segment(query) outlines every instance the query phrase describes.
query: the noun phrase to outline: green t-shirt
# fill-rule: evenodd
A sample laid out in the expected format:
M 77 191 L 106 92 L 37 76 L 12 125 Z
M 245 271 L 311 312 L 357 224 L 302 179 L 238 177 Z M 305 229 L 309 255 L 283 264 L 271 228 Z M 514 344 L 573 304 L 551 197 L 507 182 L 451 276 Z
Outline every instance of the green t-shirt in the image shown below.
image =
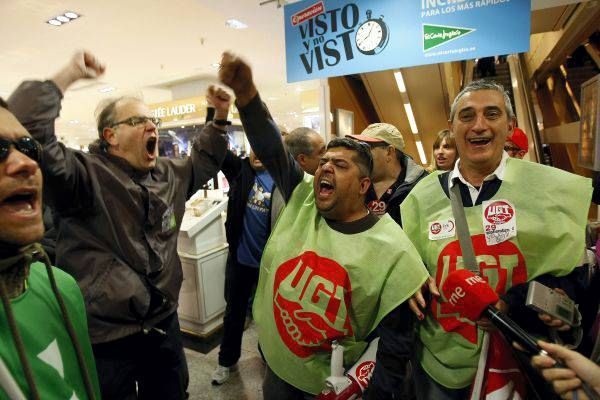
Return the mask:
M 12 300 L 11 305 L 33 374 L 37 389 L 42 399 L 47 400 L 57 399 L 64 400 L 78 399 L 82 400 L 87 398 L 85 388 L 74 348 L 69 336 L 57 301 L 51 287 L 45 267 L 42 263 L 32 263 L 26 289 L 22 295 Z M 79 288 L 72 277 L 59 269 L 53 268 L 55 278 L 82 349 L 97 399 L 101 399 L 95 364 L 88 334 L 87 323 L 83 298 Z M 16 383 L 26 398 L 30 398 L 30 392 L 8 324 L 4 308 L 0 306 L 0 333 L 1 339 L 0 360 L 9 371 L 10 377 L 0 378 L 0 399 L 9 399 L 3 385 L 2 379 L 10 379 Z
M 365 337 L 376 328 L 382 318 L 411 296 L 429 276 L 417 252 L 402 230 L 389 216 L 385 215 L 368 230 L 353 234 L 345 234 L 332 229 L 316 209 L 313 191 L 313 176 L 305 176 L 304 180 L 297 186 L 278 220 L 264 251 L 260 268 L 260 274 L 253 310 L 258 329 L 260 346 L 268 363 L 275 374 L 290 384 L 306 392 L 317 394 L 321 391 L 330 372 L 331 344 L 334 339 L 345 347 L 344 361 L 347 368 L 356 362 L 366 347 Z

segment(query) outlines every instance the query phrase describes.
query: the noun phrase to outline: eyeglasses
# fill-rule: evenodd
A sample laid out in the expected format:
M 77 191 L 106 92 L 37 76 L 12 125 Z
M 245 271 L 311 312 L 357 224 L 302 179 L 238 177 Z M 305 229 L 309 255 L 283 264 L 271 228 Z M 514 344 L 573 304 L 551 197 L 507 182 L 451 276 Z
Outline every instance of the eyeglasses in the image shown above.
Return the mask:
M 139 116 L 136 116 L 117 122 L 109 126 L 112 128 L 121 124 L 125 124 L 135 128 L 144 125 L 149 121 L 151 122 L 158 128 L 161 126 L 162 122 L 160 118 L 154 117 Z
M 5 161 L 8 157 L 10 151 L 10 147 L 13 145 L 17 150 L 31 159 L 39 163 L 42 157 L 42 149 L 40 144 L 34 139 L 28 136 L 24 136 L 16 140 L 11 140 L 0 138 L 0 162 Z
M 504 150 L 507 152 L 517 152 L 521 150 L 520 148 L 511 146 L 504 146 Z

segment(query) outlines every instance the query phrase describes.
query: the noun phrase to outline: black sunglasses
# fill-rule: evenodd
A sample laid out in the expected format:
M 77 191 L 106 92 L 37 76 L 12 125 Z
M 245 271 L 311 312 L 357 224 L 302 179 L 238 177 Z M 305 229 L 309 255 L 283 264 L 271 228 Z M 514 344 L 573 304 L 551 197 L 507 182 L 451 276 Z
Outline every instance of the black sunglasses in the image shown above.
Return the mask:
M 16 140 L 11 140 L 0 138 L 0 162 L 5 161 L 8 157 L 10 151 L 10 147 L 13 145 L 17 150 L 36 162 L 40 163 L 42 156 L 42 149 L 40 144 L 34 139 L 28 136 L 23 136 Z

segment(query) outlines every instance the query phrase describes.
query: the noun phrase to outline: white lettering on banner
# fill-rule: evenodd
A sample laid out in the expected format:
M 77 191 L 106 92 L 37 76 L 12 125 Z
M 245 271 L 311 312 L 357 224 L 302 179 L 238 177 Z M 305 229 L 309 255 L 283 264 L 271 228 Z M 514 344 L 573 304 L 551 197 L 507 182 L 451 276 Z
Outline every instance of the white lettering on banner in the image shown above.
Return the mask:
M 422 5 L 422 9 L 426 9 L 438 7 L 443 6 L 460 3 L 467 1 L 468 0 L 423 0 L 421 1 Z
M 491 6 L 504 3 L 508 3 L 512 0 L 421 0 L 422 11 L 421 12 L 421 17 L 430 17 L 445 14 L 451 14 L 460 11 L 464 11 L 482 7 Z

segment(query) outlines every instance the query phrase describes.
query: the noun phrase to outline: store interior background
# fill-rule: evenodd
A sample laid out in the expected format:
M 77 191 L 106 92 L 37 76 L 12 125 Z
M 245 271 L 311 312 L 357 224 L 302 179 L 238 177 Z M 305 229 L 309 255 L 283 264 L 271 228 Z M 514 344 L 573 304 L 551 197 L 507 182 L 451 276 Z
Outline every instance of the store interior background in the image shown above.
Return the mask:
M 407 153 L 423 166 L 431 163 L 431 147 L 438 131 L 447 127 L 451 101 L 467 81 L 478 77 L 475 60 L 421 66 L 288 84 L 286 80 L 285 47 L 282 0 L 259 4 L 263 0 L 175 0 L 169 1 L 7 0 L 0 3 L 2 45 L 0 49 L 0 96 L 5 97 L 24 79 L 46 79 L 66 63 L 77 49 L 89 49 L 108 65 L 106 74 L 101 79 L 78 83 L 66 93 L 56 129 L 59 139 L 70 147 L 84 150 L 97 136 L 94 110 L 103 99 L 127 95 L 138 96 L 155 108 L 181 105 L 195 111 L 165 118 L 161 133 L 161 153 L 172 157 L 185 155 L 190 137 L 201 129 L 206 117 L 205 92 L 209 85 L 217 83 L 218 64 L 223 51 L 229 50 L 245 58 L 252 66 L 257 87 L 277 123 L 289 130 L 303 126 L 313 127 L 328 140 L 337 135 L 340 123 L 357 134 L 370 123 L 385 122 L 396 125 L 404 135 Z M 600 73 L 600 0 L 532 0 L 530 52 L 511 56 L 496 66 L 497 79 L 512 91 L 519 126 L 526 131 L 530 142 L 529 160 L 544 163 L 586 176 L 592 176 L 593 171 L 579 166 L 581 103 L 581 84 Z M 210 374 L 216 364 L 217 338 L 193 344 L 198 351 L 187 353 L 191 370 L 195 371 L 191 385 L 192 398 L 244 398 L 229 396 L 244 389 L 250 398 L 261 398 L 260 385 L 262 366 L 256 350 L 256 335 L 252 330 L 244 339 L 241 376 L 228 388 L 205 390 Z M 183 258 L 186 277 L 197 274 L 192 288 L 185 281 L 182 293 L 192 300 L 204 284 L 205 297 L 194 304 L 193 313 L 210 306 L 213 311 L 201 317 L 212 323 L 219 319 L 224 307 L 222 292 L 223 268 L 227 250 L 223 235 L 223 247 Z M 237 112 L 233 109 L 230 143 L 239 153 L 248 151 Z M 80 18 L 60 26 L 52 26 L 46 21 L 67 11 L 81 14 Z M 236 19 L 248 26 L 242 30 L 229 27 L 227 20 Z M 590 207 L 590 218 L 597 218 L 596 207 Z

